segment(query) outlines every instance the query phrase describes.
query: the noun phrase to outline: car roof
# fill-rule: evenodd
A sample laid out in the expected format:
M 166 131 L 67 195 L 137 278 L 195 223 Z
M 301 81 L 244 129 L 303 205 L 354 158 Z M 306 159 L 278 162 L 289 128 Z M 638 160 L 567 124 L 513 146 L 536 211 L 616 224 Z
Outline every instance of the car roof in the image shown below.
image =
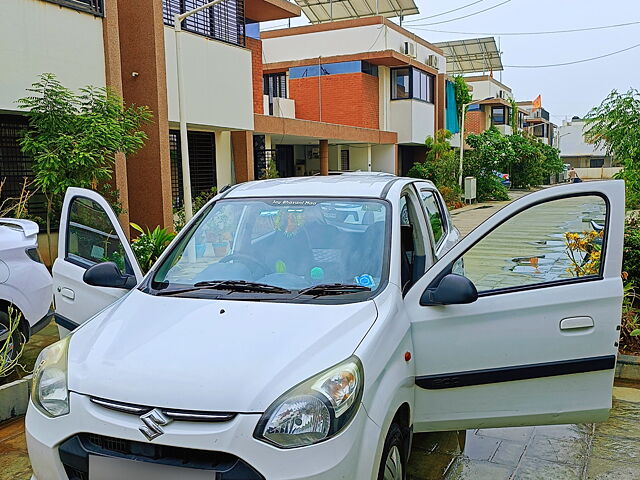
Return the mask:
M 248 182 L 236 185 L 228 191 L 226 198 L 263 197 L 302 197 L 309 196 L 332 197 L 356 197 L 381 198 L 391 184 L 403 179 L 404 183 L 417 180 L 405 178 L 382 172 L 350 172 L 339 175 L 298 177 L 282 178 Z

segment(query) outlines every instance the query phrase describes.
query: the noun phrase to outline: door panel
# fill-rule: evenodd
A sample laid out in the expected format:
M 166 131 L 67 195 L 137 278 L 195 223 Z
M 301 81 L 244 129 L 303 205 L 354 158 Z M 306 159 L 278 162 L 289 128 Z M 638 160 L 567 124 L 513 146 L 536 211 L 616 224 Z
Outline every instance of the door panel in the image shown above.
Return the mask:
M 106 261 L 114 261 L 123 273 L 135 276 L 139 282 L 142 278 L 142 274 L 116 216 L 104 198 L 95 192 L 86 189 L 70 188 L 66 193 L 62 211 L 59 234 L 58 255 L 53 267 L 54 294 L 56 309 L 56 320 L 61 328 L 61 335 L 65 334 L 125 294 L 127 290 L 121 289 L 96 287 L 85 284 L 83 280 L 84 272 L 93 265 Z
M 411 316 L 416 366 L 415 429 L 425 431 L 596 421 L 606 418 L 610 406 L 622 302 L 621 259 L 624 216 L 624 186 L 622 182 L 609 181 L 550 188 L 524 197 L 502 209 L 450 250 L 408 293 L 405 299 Z M 433 288 L 459 258 L 464 259 L 465 275 L 473 281 L 480 293 L 477 302 L 463 305 L 421 306 L 420 298 L 427 287 Z M 606 226 L 601 238 L 592 232 L 590 220 Z

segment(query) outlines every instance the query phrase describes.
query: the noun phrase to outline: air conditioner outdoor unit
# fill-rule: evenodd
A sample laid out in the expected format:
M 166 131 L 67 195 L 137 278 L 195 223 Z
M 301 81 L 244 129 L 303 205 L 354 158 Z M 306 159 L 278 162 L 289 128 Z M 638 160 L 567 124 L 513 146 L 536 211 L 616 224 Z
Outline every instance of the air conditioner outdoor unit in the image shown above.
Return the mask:
M 415 51 L 415 47 L 414 43 L 410 42 L 403 42 L 403 44 L 402 53 L 406 55 L 411 57 L 415 57 L 416 56 Z
M 439 63 L 439 58 L 435 55 L 428 55 L 427 60 L 427 65 L 433 67 L 433 68 L 438 69 Z

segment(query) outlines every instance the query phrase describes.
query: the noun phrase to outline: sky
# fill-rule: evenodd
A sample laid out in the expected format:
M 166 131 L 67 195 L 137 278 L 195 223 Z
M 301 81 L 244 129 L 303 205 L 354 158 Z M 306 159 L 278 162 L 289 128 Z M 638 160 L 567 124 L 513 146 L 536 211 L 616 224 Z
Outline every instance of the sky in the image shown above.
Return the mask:
M 543 107 L 552 114 L 552 121 L 558 125 L 574 116 L 582 116 L 600 103 L 614 89 L 625 92 L 632 87 L 640 89 L 640 46 L 607 58 L 566 66 L 543 68 L 514 68 L 507 65 L 535 66 L 568 62 L 600 56 L 640 44 L 640 24 L 616 28 L 572 33 L 515 36 L 498 35 L 507 32 L 537 32 L 595 27 L 640 21 L 640 0 L 415 0 L 421 14 L 406 17 L 403 26 L 428 41 L 434 42 L 490 36 L 495 36 L 499 43 L 505 70 L 501 73 L 495 72 L 494 77 L 511 87 L 518 101 L 532 100 L 541 94 Z M 282 21 L 264 23 L 262 29 L 287 25 Z M 304 17 L 290 21 L 292 26 L 309 23 Z M 461 19 L 453 20 L 496 5 L 496 8 Z M 419 30 L 419 28 L 470 33 L 466 34 Z M 475 4 L 445 15 L 437 15 L 475 2 Z M 411 26 L 425 23 L 446 22 L 427 26 Z M 417 19 L 434 15 L 439 16 L 419 21 Z

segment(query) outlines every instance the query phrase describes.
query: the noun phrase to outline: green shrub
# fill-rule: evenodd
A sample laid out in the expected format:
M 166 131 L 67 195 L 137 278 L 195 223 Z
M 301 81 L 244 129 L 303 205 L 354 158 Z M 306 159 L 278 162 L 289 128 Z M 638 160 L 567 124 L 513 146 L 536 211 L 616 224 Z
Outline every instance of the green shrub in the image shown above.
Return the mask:
M 143 273 L 147 272 L 159 257 L 174 237 L 176 234 L 158 226 L 152 231 L 149 229 L 145 230 L 135 223 L 131 223 L 131 227 L 141 233 L 130 245 Z
M 627 280 L 636 286 L 640 288 L 640 218 L 637 214 L 633 214 L 627 217 L 625 224 L 625 228 L 623 254 L 623 265 L 622 269 Z

